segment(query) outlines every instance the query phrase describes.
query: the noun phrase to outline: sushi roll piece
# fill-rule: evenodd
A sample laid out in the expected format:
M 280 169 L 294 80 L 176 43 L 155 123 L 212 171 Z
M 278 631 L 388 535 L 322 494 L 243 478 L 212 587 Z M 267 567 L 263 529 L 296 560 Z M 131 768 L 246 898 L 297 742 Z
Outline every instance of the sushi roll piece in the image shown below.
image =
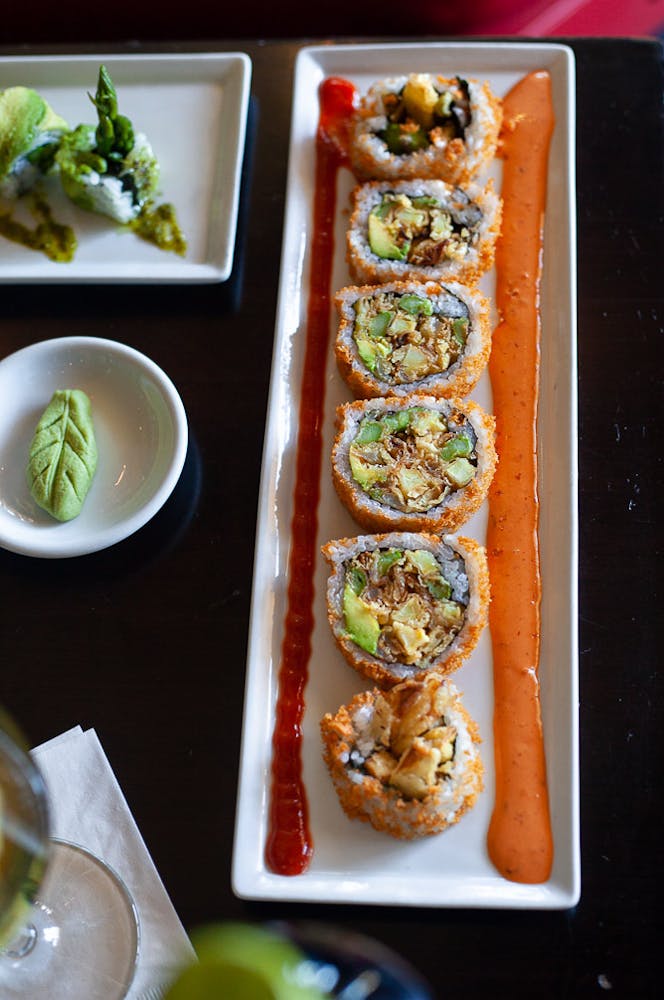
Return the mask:
M 330 541 L 321 549 L 330 567 L 326 596 L 328 620 L 335 640 L 347 662 L 361 674 L 385 688 L 408 679 L 421 679 L 429 674 L 445 676 L 459 668 L 475 647 L 487 620 L 489 600 L 489 579 L 485 549 L 475 540 L 448 535 L 440 537 L 424 532 L 391 532 Z
M 445 281 L 451 279 L 472 283 L 492 266 L 501 222 L 501 201 L 494 191 L 492 179 L 483 189 L 472 183 L 463 189 L 439 180 L 404 180 L 400 181 L 372 181 L 356 186 L 352 193 L 352 210 L 347 236 L 347 258 L 353 281 L 359 284 L 380 284 L 395 280 Z
M 444 286 L 433 282 L 392 282 L 381 285 L 348 286 L 335 293 L 335 303 L 339 318 L 338 330 L 335 340 L 335 353 L 338 369 L 356 397 L 367 398 L 389 395 L 401 396 L 417 391 L 448 398 L 465 396 L 474 388 L 487 365 L 491 347 L 490 306 L 487 300 L 479 291 L 449 280 Z
M 146 136 L 135 131 L 129 119 L 118 113 L 117 95 L 112 81 L 105 67 L 101 65 L 95 97 L 91 98 L 97 110 L 98 126 L 82 124 L 64 137 L 56 156 L 63 188 L 68 197 L 83 209 L 110 217 L 116 221 L 125 224 L 137 219 L 156 194 L 160 175 L 158 161 Z
M 468 183 L 495 155 L 502 118 L 502 105 L 486 82 L 432 74 L 414 73 L 377 81 L 359 103 L 351 129 L 350 155 L 353 172 L 362 179 L 436 178 L 455 184 Z
M 21 86 L 16 86 L 0 91 L 0 196 L 9 199 L 16 199 L 29 190 L 52 169 L 57 149 L 63 136 L 68 129 L 67 124 L 35 90 Z
M 342 807 L 348 816 L 370 823 L 376 830 L 407 840 L 439 833 L 460 820 L 474 805 L 483 788 L 484 769 L 479 751 L 480 735 L 476 724 L 466 710 L 456 686 L 438 677 L 431 676 L 419 681 L 406 681 L 387 691 L 376 689 L 359 694 L 334 714 L 326 713 L 320 724 L 324 758 Z
M 415 394 L 404 398 L 389 397 L 343 404 L 337 408 L 337 431 L 332 450 L 332 479 L 340 499 L 361 527 L 370 531 L 426 531 L 436 533 L 456 531 L 477 510 L 485 498 L 494 474 L 497 459 L 495 448 L 495 419 L 474 402 L 446 400 Z

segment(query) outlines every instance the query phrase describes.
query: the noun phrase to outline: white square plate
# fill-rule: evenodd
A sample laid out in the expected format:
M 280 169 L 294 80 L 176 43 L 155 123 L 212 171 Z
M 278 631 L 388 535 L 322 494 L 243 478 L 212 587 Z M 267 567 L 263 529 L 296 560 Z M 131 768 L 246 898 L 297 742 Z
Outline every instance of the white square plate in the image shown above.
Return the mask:
M 302 49 L 297 59 L 280 291 L 259 511 L 233 873 L 234 892 L 245 898 L 411 906 L 562 909 L 575 905 L 580 893 L 578 782 L 576 291 L 575 283 L 574 64 L 571 50 L 558 44 L 431 44 L 322 46 Z M 481 732 L 486 787 L 473 811 L 441 835 L 404 843 L 345 817 L 320 754 L 319 719 L 370 686 L 345 663 L 330 634 L 325 607 L 327 568 L 319 554 L 315 577 L 315 621 L 303 724 L 303 769 L 315 855 L 307 872 L 295 877 L 276 875 L 267 868 L 264 857 L 268 820 L 272 734 L 285 611 L 298 418 L 305 336 L 314 180 L 314 140 L 318 119 L 318 86 L 325 76 L 346 77 L 362 92 L 376 79 L 407 72 L 440 72 L 487 79 L 500 97 L 525 73 L 546 68 L 551 76 L 556 125 L 550 155 L 544 262 L 541 291 L 542 333 L 539 440 L 540 543 L 543 590 L 540 675 L 542 710 L 555 855 L 550 880 L 540 885 L 517 884 L 501 878 L 488 857 L 486 838 L 494 798 L 492 653 L 488 628 L 470 659 L 452 676 Z M 318 542 L 361 533 L 330 487 L 330 460 L 335 406 L 351 397 L 336 369 L 332 350 L 335 318 L 330 316 L 330 349 L 327 364 Z M 343 251 L 352 176 L 344 169 L 339 174 L 332 292 L 350 282 Z M 483 507 L 459 533 L 485 541 L 487 514 Z M 472 396 L 491 411 L 491 387 L 486 373 Z M 486 295 L 493 296 L 496 276 L 491 271 L 481 283 Z M 500 185 L 500 160 L 489 171 Z
M 159 283 L 226 281 L 232 269 L 252 63 L 245 53 L 227 53 L 14 57 L 0 58 L 0 89 L 20 85 L 35 89 L 72 128 L 81 123 L 96 124 L 96 112 L 87 94 L 95 92 L 100 64 L 107 66 L 117 92 L 119 108 L 150 141 L 161 167 L 160 201 L 172 201 L 189 246 L 184 257 L 161 250 L 106 218 L 79 209 L 65 197 L 55 176 L 45 181 L 55 220 L 71 225 L 78 239 L 77 253 L 70 263 L 54 263 L 42 254 L 0 237 L 0 282 L 13 283 L 92 282 Z

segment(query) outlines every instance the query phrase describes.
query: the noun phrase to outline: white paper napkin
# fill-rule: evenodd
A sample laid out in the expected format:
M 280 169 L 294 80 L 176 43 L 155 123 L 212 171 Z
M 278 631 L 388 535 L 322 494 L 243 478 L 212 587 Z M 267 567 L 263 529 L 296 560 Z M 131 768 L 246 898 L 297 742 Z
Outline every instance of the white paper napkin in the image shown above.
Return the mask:
M 133 1000 L 137 1000 L 152 987 L 168 982 L 177 968 L 194 958 L 193 949 L 165 889 L 95 731 L 84 731 L 78 726 L 34 749 L 32 753 L 45 779 L 49 791 L 52 816 L 52 833 L 54 837 L 75 842 L 108 863 L 122 878 L 132 895 L 139 915 L 141 940 L 138 966 L 129 996 Z

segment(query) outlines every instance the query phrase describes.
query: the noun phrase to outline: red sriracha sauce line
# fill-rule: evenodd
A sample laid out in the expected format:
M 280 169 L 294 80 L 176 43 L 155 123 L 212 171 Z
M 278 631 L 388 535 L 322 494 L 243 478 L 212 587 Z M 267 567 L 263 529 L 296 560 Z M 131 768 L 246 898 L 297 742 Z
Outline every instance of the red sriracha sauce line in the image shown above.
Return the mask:
M 292 518 L 287 610 L 279 673 L 273 748 L 271 793 L 266 858 L 267 866 L 277 874 L 298 875 L 308 868 L 314 850 L 308 823 L 308 809 L 301 764 L 302 722 L 313 626 L 314 575 L 317 555 L 317 514 L 322 454 L 322 436 L 332 268 L 334 255 L 333 233 L 336 209 L 336 177 L 338 168 L 347 163 L 347 129 L 356 96 L 355 88 L 348 81 L 328 77 L 320 87 L 320 113 L 315 152 L 315 192 L 305 351 L 299 412 L 294 509 Z

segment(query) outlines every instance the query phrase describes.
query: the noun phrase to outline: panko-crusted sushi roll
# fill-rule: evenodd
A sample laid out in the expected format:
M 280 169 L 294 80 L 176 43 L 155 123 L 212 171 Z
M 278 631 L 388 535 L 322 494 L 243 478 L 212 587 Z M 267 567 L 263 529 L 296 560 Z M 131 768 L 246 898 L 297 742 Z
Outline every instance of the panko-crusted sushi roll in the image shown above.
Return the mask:
M 473 389 L 487 365 L 491 346 L 490 308 L 487 299 L 478 291 L 456 282 L 448 282 L 443 286 L 433 282 L 393 282 L 380 285 L 349 286 L 336 293 L 335 302 L 339 316 L 339 325 L 335 343 L 335 354 L 339 371 L 357 398 L 367 398 L 389 395 L 399 396 L 421 391 L 434 396 L 462 397 Z
M 456 184 L 469 182 L 495 154 L 502 117 L 502 105 L 486 82 L 458 77 L 447 78 L 441 75 L 415 73 L 377 81 L 362 99 L 355 113 L 351 133 L 350 152 L 352 169 L 358 177 L 369 179 L 437 178 Z
M 401 839 L 412 839 L 438 833 L 458 821 L 474 804 L 483 787 L 483 767 L 478 748 L 480 738 L 477 726 L 468 713 L 455 686 L 434 675 L 419 681 L 406 681 L 385 692 L 377 689 L 359 694 L 333 715 L 326 713 L 321 722 L 323 756 L 342 806 L 348 816 L 370 823 L 376 829 Z
M 495 419 L 474 402 L 448 400 L 414 394 L 403 398 L 388 397 L 344 404 L 337 408 L 337 430 L 332 451 L 332 478 L 339 497 L 358 523 L 368 531 L 425 531 L 437 533 L 457 530 L 479 507 L 485 498 L 495 470 Z
M 489 578 L 485 549 L 475 540 L 448 535 L 440 537 L 426 533 L 392 532 L 330 541 L 321 549 L 331 568 L 327 589 L 327 615 L 333 635 L 348 664 L 385 688 L 407 679 L 421 679 L 429 674 L 445 676 L 458 669 L 474 648 L 487 621 L 489 598 Z
M 500 229 L 502 204 L 490 179 L 484 189 L 472 183 L 463 189 L 439 180 L 371 181 L 355 187 L 352 193 L 352 212 L 347 233 L 347 258 L 353 280 L 358 283 L 379 284 L 394 280 L 444 281 L 454 279 L 470 283 L 480 278 L 493 264 L 496 240 Z

